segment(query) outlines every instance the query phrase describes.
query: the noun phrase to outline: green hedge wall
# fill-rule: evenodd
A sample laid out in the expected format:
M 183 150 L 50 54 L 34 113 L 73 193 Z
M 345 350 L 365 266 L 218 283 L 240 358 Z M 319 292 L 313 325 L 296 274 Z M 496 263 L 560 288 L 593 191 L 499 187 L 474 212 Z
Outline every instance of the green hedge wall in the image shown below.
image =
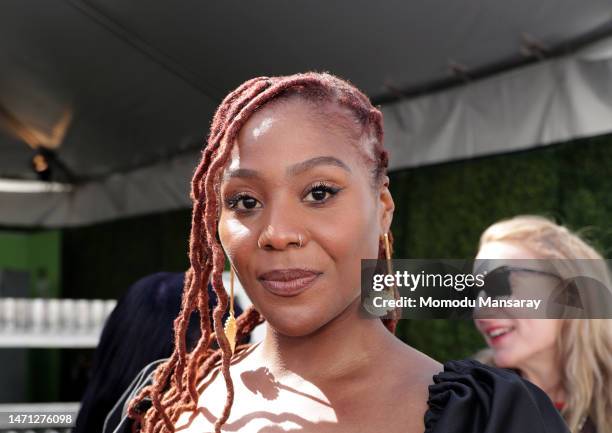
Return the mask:
M 487 226 L 500 219 L 526 213 L 549 216 L 573 229 L 581 229 L 608 258 L 612 250 L 612 135 L 608 135 L 540 148 L 524 152 L 449 163 L 400 171 L 391 174 L 391 187 L 396 206 L 392 230 L 395 236 L 396 257 L 411 258 L 470 258 L 474 256 L 480 234 Z M 117 297 L 138 278 L 156 271 L 181 271 L 187 269 L 187 243 L 190 218 L 189 209 L 158 215 L 145 216 L 63 231 L 63 296 L 84 297 Z M 459 321 L 404 321 L 399 324 L 398 336 L 410 344 L 441 361 L 471 355 L 484 344 L 471 323 Z
M 521 214 L 537 214 L 547 216 L 579 232 L 609 258 L 612 250 L 612 137 L 608 135 L 551 146 L 525 152 L 495 156 L 401 171 L 391 174 L 391 187 L 396 206 L 392 230 L 395 236 L 396 258 L 470 258 L 475 255 L 480 234 L 491 224 L 501 219 Z M 414 321 L 402 320 L 398 328 L 398 335 L 411 345 L 440 360 L 469 356 L 485 344 L 469 321 Z

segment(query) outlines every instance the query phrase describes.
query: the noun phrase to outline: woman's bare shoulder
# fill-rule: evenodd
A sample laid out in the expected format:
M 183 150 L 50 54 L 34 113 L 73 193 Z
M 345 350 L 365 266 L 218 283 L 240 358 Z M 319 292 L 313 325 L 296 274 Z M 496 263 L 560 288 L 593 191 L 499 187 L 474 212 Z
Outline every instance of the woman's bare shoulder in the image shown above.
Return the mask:
M 428 385 L 433 384 L 433 376 L 439 373 L 443 370 L 443 365 L 437 361 L 420 351 L 406 344 L 402 344 L 401 350 L 394 360 L 395 368 L 399 371 L 403 372 L 402 377 L 416 384 Z
M 407 345 L 402 345 L 389 360 L 381 371 L 381 381 L 387 384 L 385 401 L 394 402 L 389 407 L 390 412 L 388 416 L 390 427 L 389 431 L 417 432 L 422 433 L 424 429 L 424 416 L 428 409 L 429 386 L 433 384 L 433 376 L 440 373 L 443 368 L 441 364 L 425 354 Z

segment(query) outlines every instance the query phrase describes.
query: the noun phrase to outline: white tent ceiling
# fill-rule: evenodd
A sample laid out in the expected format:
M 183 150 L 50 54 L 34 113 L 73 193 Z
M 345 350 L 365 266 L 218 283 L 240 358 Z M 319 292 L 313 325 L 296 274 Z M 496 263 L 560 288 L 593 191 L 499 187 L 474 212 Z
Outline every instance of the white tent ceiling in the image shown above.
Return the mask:
M 18 138 L 0 129 L 0 225 L 53 226 L 75 225 L 188 206 L 188 184 L 215 107 L 228 91 L 249 77 L 292 73 L 307 70 L 327 70 L 351 80 L 383 106 L 392 169 L 529 147 L 612 130 L 612 55 L 604 39 L 612 34 L 612 3 L 608 0 L 494 0 L 435 0 L 370 2 L 363 0 L 215 2 L 184 0 L 174 1 L 64 0 L 44 1 L 4 0 L 0 12 L 0 109 L 21 124 L 48 132 L 69 112 L 71 121 L 55 154 L 68 173 L 72 187 L 46 192 L 15 187 L 15 181 L 36 179 L 30 163 L 34 151 Z M 68 180 L 58 169 L 59 180 Z

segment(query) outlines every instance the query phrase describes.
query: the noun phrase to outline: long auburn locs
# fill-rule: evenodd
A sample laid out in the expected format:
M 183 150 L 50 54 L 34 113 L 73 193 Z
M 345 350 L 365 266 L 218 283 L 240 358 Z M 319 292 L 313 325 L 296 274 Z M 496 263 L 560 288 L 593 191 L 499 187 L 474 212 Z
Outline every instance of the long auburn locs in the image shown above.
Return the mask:
M 358 118 L 360 124 L 373 132 L 376 176 L 385 174 L 388 163 L 388 154 L 383 145 L 382 115 L 362 92 L 347 82 L 327 73 L 308 72 L 284 77 L 260 77 L 249 80 L 227 95 L 218 108 L 211 124 L 207 145 L 202 152 L 202 157 L 191 181 L 191 197 L 193 205 L 189 250 L 190 269 L 186 272 L 181 310 L 174 323 L 175 335 L 175 348 L 169 359 L 156 369 L 152 384 L 142 389 L 129 405 L 128 414 L 134 421 L 132 430 L 147 433 L 175 432 L 174 426 L 182 412 L 196 411 L 199 395 L 198 382 L 220 364 L 227 391 L 226 401 L 222 413 L 215 423 L 215 432 L 219 432 L 229 417 L 234 397 L 233 384 L 229 373 L 231 350 L 224 333 L 222 320 L 228 306 L 228 296 L 223 286 L 222 278 L 225 262 L 225 254 L 216 236 L 220 204 L 218 189 L 219 174 L 229 159 L 232 145 L 249 117 L 259 108 L 274 99 L 293 91 L 305 98 L 318 99 L 323 95 L 329 100 L 350 109 Z M 263 319 L 252 305 L 237 319 L 238 341 L 243 340 Z M 195 310 L 199 312 L 201 336 L 193 350 L 187 352 L 186 335 L 190 317 Z M 217 305 L 213 311 L 212 327 L 209 315 L 208 284 L 209 280 L 217 298 Z M 391 332 L 395 331 L 397 319 L 383 319 L 383 323 Z M 151 399 L 152 406 L 143 414 L 140 408 L 145 399 Z M 385 258 L 384 243 L 379 246 L 379 258 Z M 249 345 L 241 345 L 236 348 L 237 354 Z M 215 341 L 219 349 L 211 348 Z

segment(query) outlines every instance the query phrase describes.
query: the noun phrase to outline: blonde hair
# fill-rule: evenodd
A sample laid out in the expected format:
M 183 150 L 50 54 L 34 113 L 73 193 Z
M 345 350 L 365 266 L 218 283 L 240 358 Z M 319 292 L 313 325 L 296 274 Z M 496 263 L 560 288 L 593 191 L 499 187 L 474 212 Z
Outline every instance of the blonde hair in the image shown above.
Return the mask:
M 571 431 L 576 433 L 580 430 L 584 417 L 588 416 L 595 424 L 598 432 L 612 432 L 612 319 L 563 319 L 558 344 L 562 386 L 567 398 L 562 413 Z M 601 255 L 576 234 L 544 217 L 528 215 L 522 215 L 495 223 L 484 231 L 480 238 L 479 249 L 486 243 L 500 241 L 514 243 L 526 248 L 544 259 L 597 259 L 598 267 L 589 270 L 609 289 L 612 279 L 609 271 Z M 476 356 L 484 362 L 493 363 L 492 351 L 486 349 Z

